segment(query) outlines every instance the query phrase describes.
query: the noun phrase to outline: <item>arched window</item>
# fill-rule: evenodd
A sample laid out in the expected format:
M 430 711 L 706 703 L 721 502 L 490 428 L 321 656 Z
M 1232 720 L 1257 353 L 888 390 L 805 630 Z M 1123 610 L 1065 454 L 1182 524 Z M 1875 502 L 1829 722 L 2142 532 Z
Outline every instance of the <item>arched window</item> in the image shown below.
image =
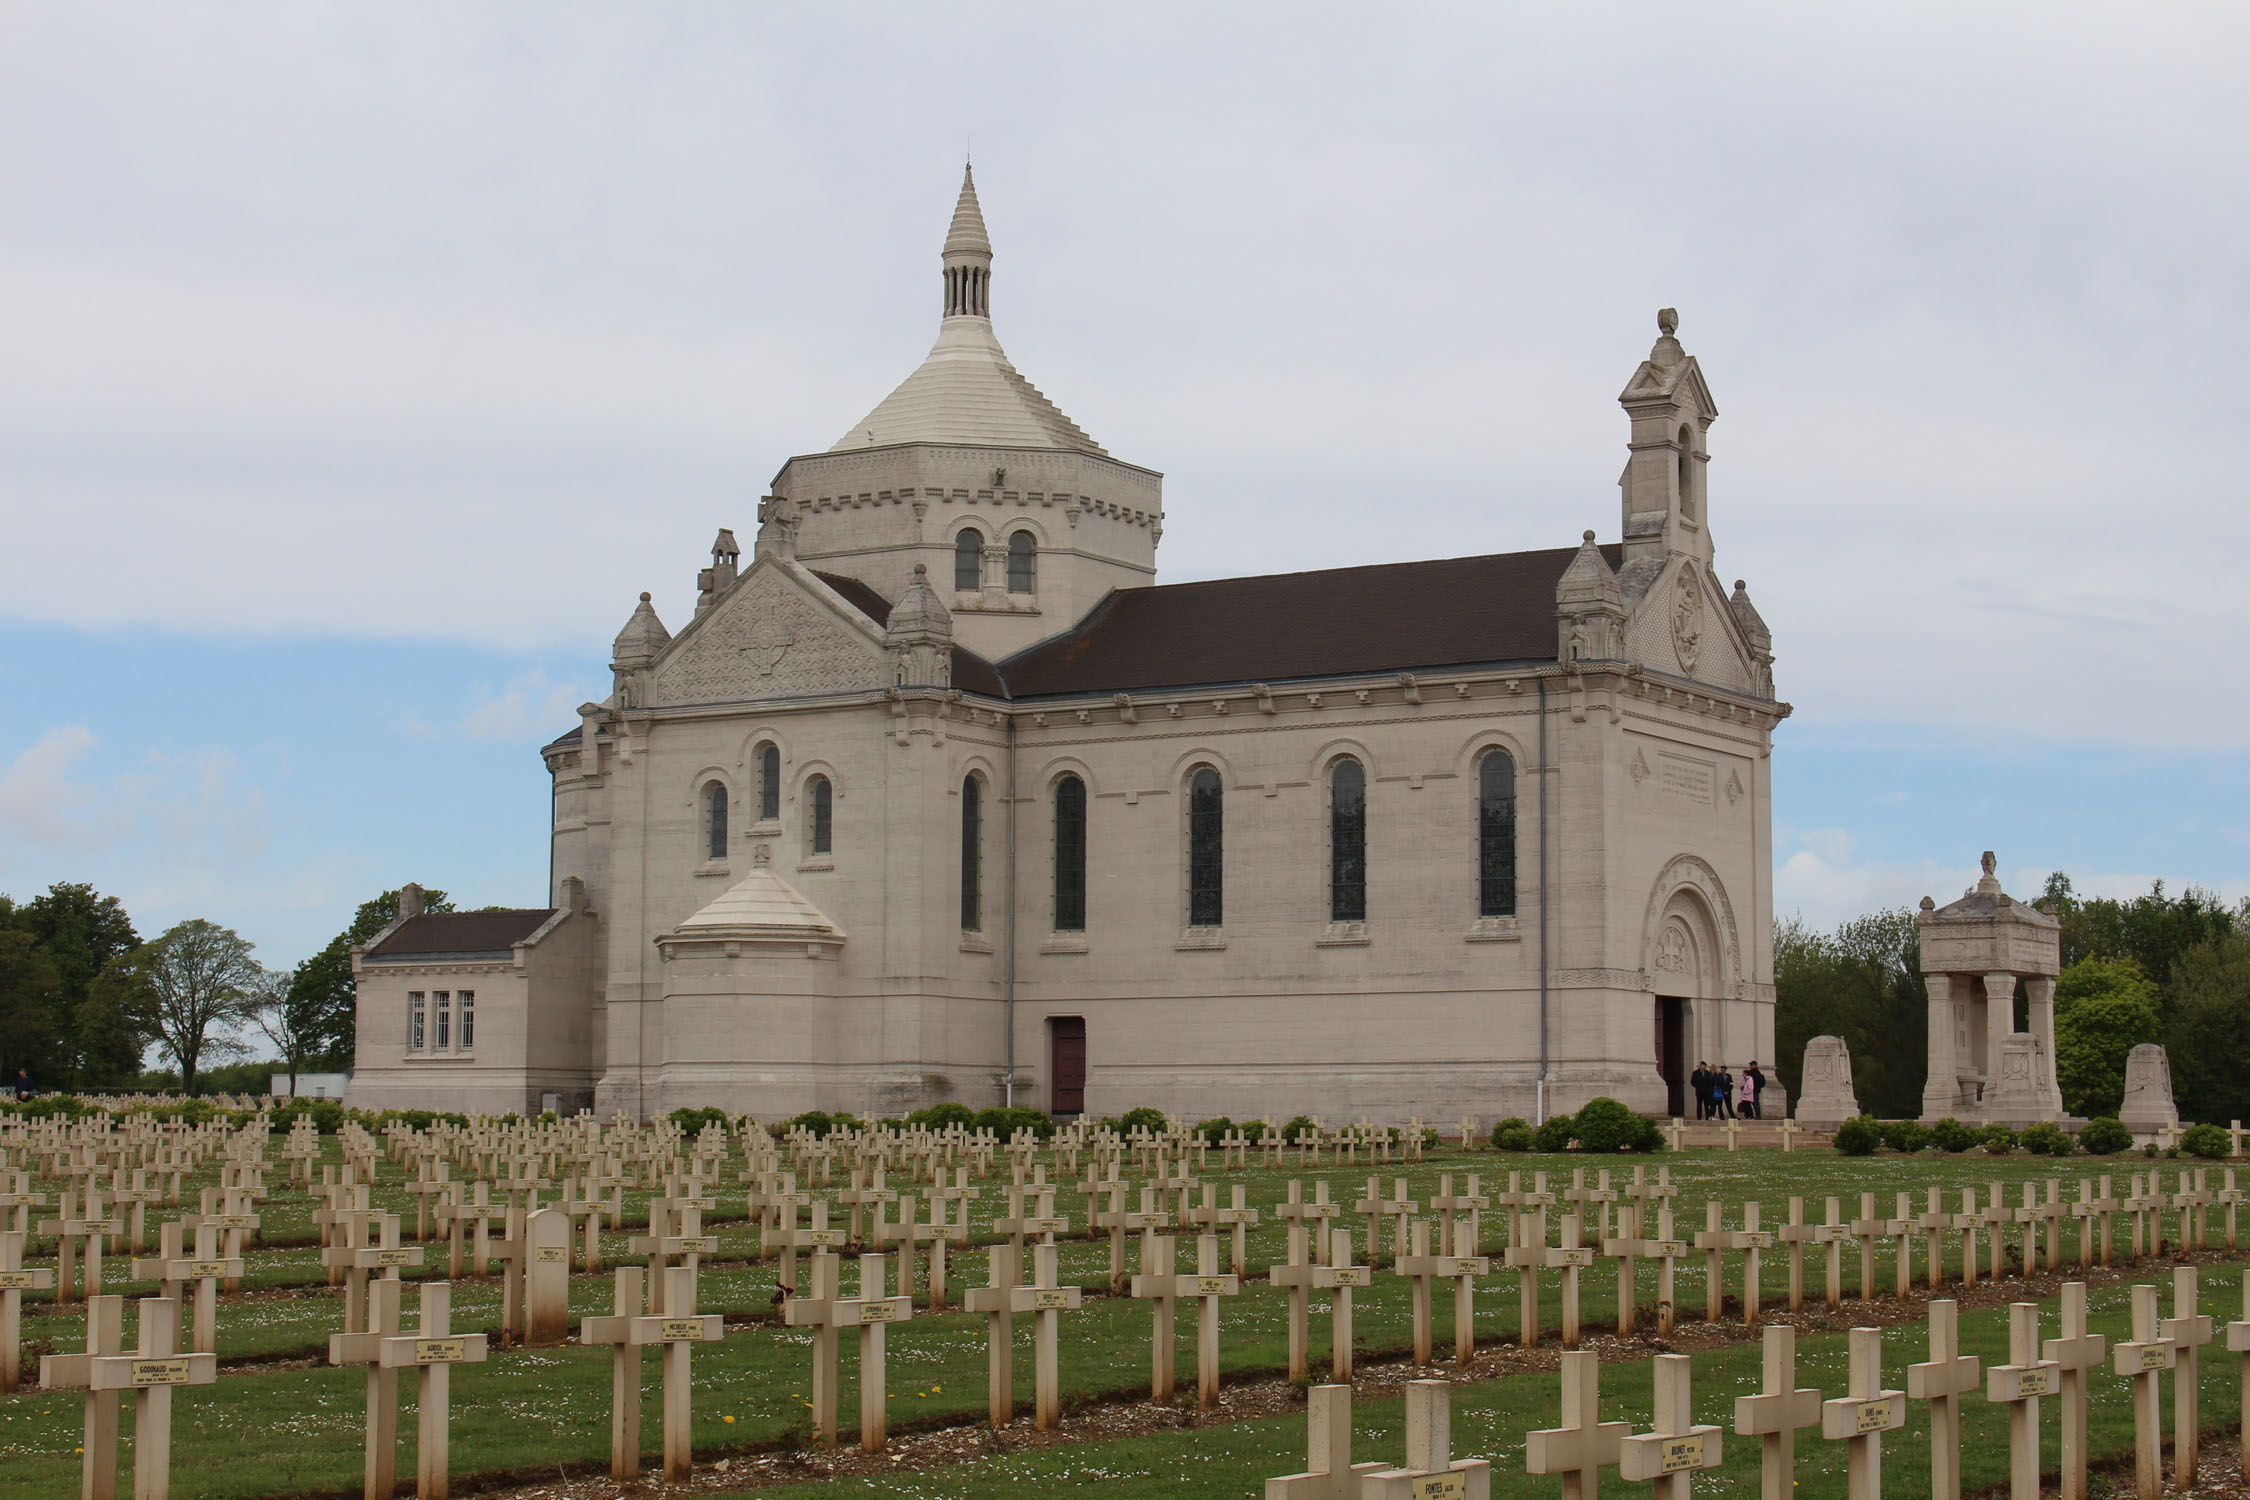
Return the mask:
M 1086 924 L 1086 790 L 1081 778 L 1068 774 L 1056 782 L 1054 800 L 1054 928 L 1058 931 L 1083 931 Z
M 968 932 L 981 932 L 981 779 L 972 772 L 962 781 L 961 793 L 961 929 Z
M 1365 842 L 1366 830 L 1364 769 L 1356 759 L 1344 758 L 1333 764 L 1330 779 L 1330 922 L 1358 922 L 1366 920 Z
M 832 784 L 826 776 L 815 776 L 809 786 L 810 817 L 808 830 L 809 852 L 816 856 L 832 853 Z
M 781 759 L 777 745 L 767 743 L 759 750 L 759 821 L 764 822 L 777 821 L 779 816 L 781 781 Z
M 1692 426 L 1684 424 L 1678 433 L 1678 487 L 1680 499 L 1680 513 L 1684 519 L 1696 520 L 1696 510 L 1694 488 L 1694 461 L 1695 433 Z
M 728 791 L 722 783 L 713 780 L 704 787 L 705 830 L 707 858 L 712 861 L 726 860 L 728 849 Z
M 1479 764 L 1479 916 L 1513 916 L 1516 912 L 1515 764 L 1508 752 L 1496 750 L 1485 755 Z
M 1207 766 L 1197 769 L 1190 778 L 1188 802 L 1189 859 L 1188 864 L 1188 922 L 1191 927 L 1219 927 L 1223 921 L 1223 790 L 1218 772 Z
M 958 592 L 975 592 L 981 588 L 981 559 L 984 539 L 980 531 L 972 527 L 963 529 L 957 536 L 955 546 L 954 587 Z
M 1036 538 L 1027 530 L 1019 530 L 1010 535 L 1008 546 L 1008 591 L 1013 594 L 1031 594 L 1035 592 L 1036 574 Z

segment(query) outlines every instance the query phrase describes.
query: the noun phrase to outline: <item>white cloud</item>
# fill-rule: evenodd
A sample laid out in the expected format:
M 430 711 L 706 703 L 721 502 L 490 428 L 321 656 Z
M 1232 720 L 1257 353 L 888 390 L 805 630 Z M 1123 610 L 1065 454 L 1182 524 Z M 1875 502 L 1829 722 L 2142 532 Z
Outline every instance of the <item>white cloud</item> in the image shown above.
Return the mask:
M 543 671 L 535 670 L 516 678 L 497 694 L 485 691 L 461 722 L 462 731 L 472 739 L 487 741 L 513 741 L 550 737 L 569 725 L 583 699 L 573 683 L 551 684 Z
M 73 768 L 95 749 L 98 738 L 83 725 L 51 728 L 0 772 L 0 827 L 18 842 L 48 848 L 90 850 L 106 846 L 120 831 L 116 819 L 103 817 L 101 791 L 90 784 L 73 779 Z

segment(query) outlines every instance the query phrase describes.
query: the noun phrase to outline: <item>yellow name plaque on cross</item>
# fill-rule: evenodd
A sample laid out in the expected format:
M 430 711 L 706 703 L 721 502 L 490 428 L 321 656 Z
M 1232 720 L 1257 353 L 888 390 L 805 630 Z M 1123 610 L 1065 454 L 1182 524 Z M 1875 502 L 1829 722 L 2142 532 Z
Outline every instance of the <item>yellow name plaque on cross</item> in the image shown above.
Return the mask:
M 667 1342 L 692 1341 L 703 1341 L 705 1326 L 701 1318 L 690 1317 L 686 1318 L 667 1318 L 662 1321 L 659 1331 L 660 1341 Z
M 1068 1289 L 1037 1289 L 1034 1294 L 1033 1305 L 1035 1309 L 1066 1309 L 1070 1306 Z
M 677 1254 L 710 1254 L 716 1252 L 716 1239 L 711 1236 L 676 1237 Z
M 567 1263 L 569 1256 L 568 1246 L 543 1246 L 536 1249 L 536 1260 L 543 1264 Z
M 1668 1474 L 1705 1467 L 1705 1436 L 1699 1434 L 1667 1439 L 1660 1447 L 1659 1474 Z
M 194 1280 L 223 1278 L 227 1273 L 227 1264 L 223 1261 L 192 1261 L 187 1266 L 186 1279 Z
M 1204 1276 L 1196 1278 L 1194 1295 L 1224 1295 L 1230 1291 L 1230 1278 L 1219 1276 Z
M 1863 1434 L 1886 1430 L 1892 1427 L 1897 1398 L 1872 1399 L 1862 1402 L 1858 1408 L 1856 1423 L 1857 1431 Z
M 1412 1481 L 1408 1492 L 1413 1500 L 1463 1500 L 1467 1493 L 1465 1476 L 1454 1473 L 1424 1475 Z
M 410 1249 L 383 1249 L 376 1252 L 374 1263 L 379 1266 L 407 1266 L 413 1264 L 414 1252 Z
M 858 1322 L 863 1325 L 886 1323 L 896 1320 L 897 1310 L 894 1303 L 887 1301 L 861 1303 Z
M 463 1338 L 429 1338 L 415 1340 L 414 1352 L 416 1365 L 449 1364 L 463 1362 L 466 1357 L 466 1344 Z
M 27 1270 L 0 1271 L 0 1290 L 13 1290 L 32 1289 L 35 1285 L 34 1272 Z
M 131 1366 L 131 1380 L 134 1388 L 145 1388 L 188 1384 L 190 1377 L 190 1365 L 186 1359 L 134 1360 Z

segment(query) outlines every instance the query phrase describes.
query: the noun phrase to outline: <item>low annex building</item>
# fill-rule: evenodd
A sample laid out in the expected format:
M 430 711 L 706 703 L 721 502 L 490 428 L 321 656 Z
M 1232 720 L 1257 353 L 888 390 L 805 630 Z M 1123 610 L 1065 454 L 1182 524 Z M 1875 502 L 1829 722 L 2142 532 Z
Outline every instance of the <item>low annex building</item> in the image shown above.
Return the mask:
M 1715 403 L 1669 312 L 1619 399 L 1629 422 L 1619 538 L 1524 552 L 1160 586 L 1161 475 L 1113 457 L 1012 367 L 990 322 L 992 247 L 967 178 L 941 255 L 943 319 L 925 363 L 826 451 L 790 458 L 761 504 L 752 559 L 721 529 L 690 620 L 672 634 L 643 593 L 613 645 L 613 692 L 543 751 L 554 799 L 550 906 L 513 913 L 406 913 L 360 951 L 356 1105 L 659 1114 L 690 1104 L 777 1118 L 811 1108 L 891 1114 L 947 1100 L 1105 1114 L 1148 1104 L 1189 1116 L 1538 1117 L 1607 1093 L 1647 1112 L 1678 1112 L 1694 1061 L 1773 1061 L 1769 743 L 1779 719 L 1770 635 L 1739 581 L 1729 593 L 1715 574 L 1705 467 Z

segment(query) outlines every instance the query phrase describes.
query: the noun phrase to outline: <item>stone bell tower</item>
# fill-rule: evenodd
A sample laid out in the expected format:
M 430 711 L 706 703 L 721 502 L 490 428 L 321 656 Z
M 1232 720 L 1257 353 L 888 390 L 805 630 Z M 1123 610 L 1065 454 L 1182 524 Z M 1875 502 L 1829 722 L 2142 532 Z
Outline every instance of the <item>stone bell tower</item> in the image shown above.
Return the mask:
M 2064 1119 L 2055 1060 L 2054 997 L 2060 949 L 2058 920 L 2005 894 L 1996 875 L 1995 855 L 1983 854 L 1981 879 L 1960 899 L 1940 909 L 1926 896 L 1917 917 L 1920 957 L 1929 999 L 1928 1068 L 1921 1112 L 1925 1123 L 1948 1117 L 2016 1126 Z M 2015 995 L 2020 982 L 2028 997 L 2027 1031 L 2015 1028 Z
M 1719 414 L 1697 362 L 1677 340 L 1678 312 L 1667 307 L 1657 313 L 1660 336 L 1618 399 L 1630 418 L 1629 460 L 1620 480 L 1625 565 L 1660 563 L 1669 556 L 1685 554 L 1709 568 L 1713 554 L 1706 505 L 1706 432 Z

